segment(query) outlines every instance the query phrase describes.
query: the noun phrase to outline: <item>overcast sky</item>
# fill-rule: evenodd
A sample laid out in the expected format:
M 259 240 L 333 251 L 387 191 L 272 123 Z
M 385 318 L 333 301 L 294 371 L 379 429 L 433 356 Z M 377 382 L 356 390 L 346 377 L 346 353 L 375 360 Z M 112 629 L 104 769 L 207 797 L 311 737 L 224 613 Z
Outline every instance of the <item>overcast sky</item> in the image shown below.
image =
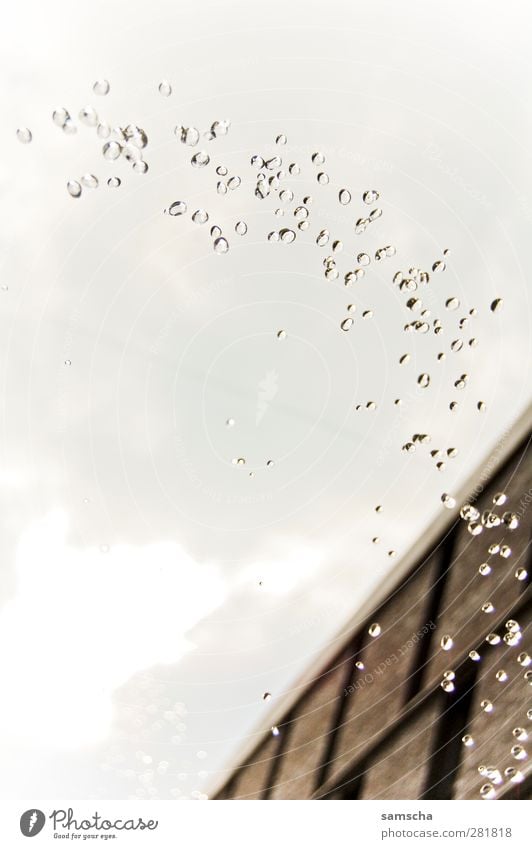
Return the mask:
M 326 644 L 371 596 L 442 509 L 441 494 L 457 491 L 530 400 L 530 226 L 529 105 L 530 63 L 524 3 L 471 2 L 238 2 L 73 3 L 24 1 L 12 5 L 2 27 L 1 246 L 0 289 L 2 569 L 0 624 L 3 696 L 0 714 L 4 796 L 179 798 L 209 791 L 253 735 L 273 725 L 278 705 Z M 135 173 L 125 160 L 105 161 L 96 129 L 79 123 L 78 112 L 89 105 L 112 127 L 135 124 L 147 131 L 146 174 Z M 280 179 L 295 199 L 256 198 L 252 154 L 298 164 L 300 172 Z M 175 139 L 174 126 L 208 127 L 220 119 L 232 121 L 228 135 L 188 147 Z M 440 260 L 447 266 L 414 294 L 401 293 L 392 276 L 413 266 L 428 271 Z M 404 332 L 405 323 L 421 319 L 404 306 L 415 295 L 429 312 L 430 333 Z M 365 251 L 372 260 L 363 278 L 346 289 L 343 278 Z M 101 184 L 72 199 L 65 184 L 94 173 Z M 52 122 L 52 111 L 68 108 L 78 132 L 70 136 Z M 312 194 L 308 231 L 298 230 L 293 207 Z M 223 256 L 213 251 L 212 224 L 219 225 L 230 246 Z M 353 223 L 378 206 L 383 215 L 356 236 Z M 292 244 L 268 242 L 267 234 L 287 227 L 298 235 Z M 413 454 L 400 450 L 416 432 L 431 435 Z M 211 156 L 207 168 L 191 168 L 190 157 L 201 148 Z M 220 196 L 215 185 L 236 174 L 242 185 Z M 340 277 L 327 281 L 322 259 L 333 254 Z M 97 79 L 110 80 L 110 94 L 98 97 L 91 88 Z M 163 212 L 178 199 L 188 204 L 185 216 Z M 396 255 L 375 262 L 376 249 L 393 246 Z M 203 226 L 190 219 L 198 207 L 210 213 Z M 32 143 L 20 144 L 15 130 L 29 127 Z M 331 232 L 327 247 L 315 244 L 323 227 Z M 361 196 L 375 188 L 379 201 L 367 206 Z M 346 207 L 337 198 L 343 187 L 353 195 Z M 172 84 L 168 98 L 157 91 L 162 79 Z M 247 222 L 246 236 L 235 233 L 236 221 Z M 326 156 L 322 167 L 310 161 L 316 151 Z M 505 300 L 499 312 L 489 310 L 495 297 Z M 431 375 L 427 389 L 417 385 L 420 374 Z M 348 332 L 339 329 L 346 316 L 355 318 Z M 464 390 L 453 384 L 468 374 Z

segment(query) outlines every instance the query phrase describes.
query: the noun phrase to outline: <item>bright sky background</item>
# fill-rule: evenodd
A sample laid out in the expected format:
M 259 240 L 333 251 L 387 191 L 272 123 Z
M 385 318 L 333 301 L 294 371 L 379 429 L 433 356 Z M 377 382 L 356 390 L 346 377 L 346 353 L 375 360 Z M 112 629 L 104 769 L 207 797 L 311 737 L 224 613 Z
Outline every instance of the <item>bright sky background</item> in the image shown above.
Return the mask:
M 16 797 L 177 798 L 208 791 L 250 738 L 275 723 L 276 705 L 442 510 L 441 493 L 454 493 L 530 401 L 530 150 L 528 101 L 531 63 L 524 2 L 449 2 L 213 2 L 22 2 L 12 4 L 2 26 L 1 234 L 0 299 L 2 578 L 0 589 L 2 795 Z M 312 225 L 291 245 L 269 244 L 264 235 L 295 220 L 275 217 L 278 200 L 256 201 L 250 155 L 257 153 L 299 163 L 302 175 L 286 181 L 299 198 L 312 193 Z M 94 128 L 67 137 L 51 120 L 52 110 L 66 106 L 73 118 L 88 104 L 113 126 L 137 123 L 148 132 L 147 175 L 134 174 L 126 162 L 106 162 Z M 430 268 L 448 247 L 447 269 L 417 295 L 445 328 L 441 336 L 404 333 L 403 324 L 414 319 L 391 280 L 396 269 Z M 191 149 L 175 141 L 174 125 L 210 126 L 218 118 L 232 121 L 227 137 L 199 144 L 211 153 L 211 165 L 200 171 L 190 167 Z M 344 242 L 338 281 L 326 281 L 315 237 L 322 226 Z M 347 290 L 342 281 L 358 252 L 393 244 L 396 256 L 370 265 L 364 279 Z M 375 187 L 384 216 L 355 237 L 352 223 L 369 210 L 360 197 Z M 242 187 L 224 197 L 216 193 L 216 163 L 243 177 Z M 101 185 L 72 200 L 65 182 L 95 173 Z M 214 254 L 208 230 L 213 222 L 222 226 L 231 248 L 225 257 Z M 310 156 L 323 151 L 330 185 L 319 186 Z M 432 435 L 412 456 L 400 449 L 416 432 Z M 440 473 L 429 450 L 459 448 Z M 339 330 L 349 303 L 356 303 L 355 324 L 347 334 Z M 175 199 L 189 204 L 183 219 L 162 214 Z M 91 85 L 101 77 L 112 83 L 108 97 L 94 96 Z M 198 206 L 209 210 L 210 222 L 200 227 L 189 216 Z M 338 189 L 348 187 L 354 197 L 348 208 L 338 204 Z M 17 126 L 32 129 L 32 144 L 17 142 Z M 461 332 L 457 323 L 474 307 L 478 313 Z M 157 92 L 163 78 L 174 88 L 168 99 Z M 452 387 L 462 373 L 470 375 L 466 391 Z M 416 377 L 430 372 L 430 388 L 418 389 Z M 233 233 L 239 218 L 249 225 L 245 238 Z M 461 300 L 457 312 L 444 309 L 451 295 Z M 505 307 L 494 315 L 488 305 L 501 296 Z M 449 349 L 454 338 L 466 340 L 459 354 Z M 123 180 L 118 190 L 105 184 L 115 174 Z M 287 147 L 275 146 L 278 133 L 287 133 Z M 353 409 L 373 399 L 377 410 Z

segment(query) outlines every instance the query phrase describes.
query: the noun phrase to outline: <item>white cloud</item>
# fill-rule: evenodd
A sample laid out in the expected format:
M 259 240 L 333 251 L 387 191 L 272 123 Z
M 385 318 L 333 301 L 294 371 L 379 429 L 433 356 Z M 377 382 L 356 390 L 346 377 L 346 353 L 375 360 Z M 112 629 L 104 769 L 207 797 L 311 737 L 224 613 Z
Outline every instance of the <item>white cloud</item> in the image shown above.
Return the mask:
M 0 711 L 0 734 L 8 741 L 69 748 L 95 742 L 107 734 L 112 716 L 112 691 L 137 671 L 156 664 L 177 662 L 192 646 L 185 635 L 200 620 L 225 600 L 217 568 L 196 563 L 180 546 L 168 541 L 142 547 L 118 546 L 104 553 L 96 547 L 81 551 L 66 543 L 67 520 L 63 511 L 55 511 L 31 525 L 23 535 L 16 555 L 17 593 L 0 614 L 0 642 L 5 647 L 0 661 L 0 673 L 4 693 Z

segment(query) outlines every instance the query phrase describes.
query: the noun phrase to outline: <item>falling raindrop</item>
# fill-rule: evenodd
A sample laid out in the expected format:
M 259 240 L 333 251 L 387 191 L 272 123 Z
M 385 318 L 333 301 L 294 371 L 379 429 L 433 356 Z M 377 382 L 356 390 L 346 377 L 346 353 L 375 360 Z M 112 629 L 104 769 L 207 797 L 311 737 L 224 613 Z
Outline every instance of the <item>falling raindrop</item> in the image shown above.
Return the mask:
M 206 210 L 200 208 L 195 211 L 192 216 L 192 220 L 196 223 L 201 225 L 207 222 L 209 218 L 208 214 Z
M 81 177 L 81 181 L 82 185 L 88 188 L 97 188 L 99 184 L 98 180 L 96 176 L 92 174 L 86 174 Z
M 96 127 L 98 123 L 98 117 L 95 109 L 91 106 L 87 106 L 80 110 L 79 117 L 80 122 L 87 126 L 92 127 Z
M 216 239 L 215 239 L 213 247 L 215 252 L 216 253 L 221 255 L 227 253 L 229 249 L 229 244 L 223 236 L 220 236 Z
M 67 190 L 70 195 L 74 198 L 78 198 L 81 196 L 82 190 L 80 183 L 77 181 L 67 181 Z
M 120 157 L 122 150 L 122 146 L 118 142 L 114 141 L 110 141 L 105 143 L 102 149 L 103 154 L 104 158 L 110 161 L 116 160 Z
M 16 130 L 16 135 L 19 142 L 23 144 L 29 144 L 32 140 L 33 136 L 31 130 L 28 128 L 20 128 Z
M 296 233 L 292 230 L 288 228 L 284 228 L 280 230 L 279 235 L 282 242 L 287 243 L 292 243 L 296 237 Z
M 158 90 L 162 97 L 169 97 L 172 93 L 172 88 L 170 83 L 166 80 L 163 80 L 159 83 Z
M 93 89 L 94 93 L 100 96 L 105 96 L 109 93 L 110 89 L 110 85 L 108 80 L 104 79 L 101 79 L 96 81 L 93 85 Z
M 191 163 L 194 167 L 198 168 L 202 168 L 209 164 L 210 160 L 210 156 L 204 151 L 199 151 L 193 155 L 191 159 Z
M 169 215 L 173 216 L 177 216 L 185 214 L 187 210 L 187 204 L 183 201 L 175 201 L 169 206 L 168 211 Z

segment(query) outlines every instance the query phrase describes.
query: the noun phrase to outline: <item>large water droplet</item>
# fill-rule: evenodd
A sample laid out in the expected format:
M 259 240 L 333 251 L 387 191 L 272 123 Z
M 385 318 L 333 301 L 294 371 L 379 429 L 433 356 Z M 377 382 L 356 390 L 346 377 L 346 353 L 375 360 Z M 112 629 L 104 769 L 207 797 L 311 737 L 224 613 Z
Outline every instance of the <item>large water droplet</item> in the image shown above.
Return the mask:
M 32 140 L 32 133 L 30 129 L 26 127 L 27 128 L 21 128 L 17 129 L 16 134 L 18 141 L 23 144 L 29 144 Z
M 79 118 L 80 122 L 87 126 L 92 127 L 96 127 L 98 123 L 98 117 L 95 109 L 90 106 L 86 106 L 80 110 L 79 114 Z
M 441 647 L 444 651 L 448 651 L 452 649 L 453 645 L 453 640 L 451 636 L 447 634 L 442 636 L 440 643 Z
M 229 248 L 229 243 L 223 236 L 219 236 L 214 242 L 213 246 L 215 253 L 220 254 L 224 254 L 228 252 Z
M 502 308 L 503 304 L 503 300 L 502 298 L 498 298 L 494 300 L 493 300 L 490 306 L 491 311 L 494 313 L 498 311 Z
M 379 192 L 375 190 L 368 190 L 363 193 L 362 200 L 368 205 L 373 203 L 379 199 Z
M 67 190 L 70 195 L 74 198 L 80 198 L 82 191 L 82 187 L 78 181 L 67 181 Z
M 102 149 L 103 155 L 106 160 L 112 161 L 117 159 L 121 156 L 122 146 L 118 142 L 114 141 L 110 141 L 105 143 Z
M 194 167 L 198 168 L 202 168 L 209 164 L 210 160 L 210 156 L 204 151 L 199 151 L 191 157 L 191 163 Z
M 368 632 L 371 637 L 378 637 L 381 633 L 381 627 L 379 623 L 372 623 L 369 627 Z
M 199 224 L 203 224 L 207 222 L 209 218 L 207 211 L 203 209 L 198 209 L 192 214 L 192 219 L 195 223 Z
M 169 215 L 173 216 L 177 216 L 185 214 L 187 210 L 187 204 L 183 201 L 175 201 L 169 206 L 168 211 Z
M 96 81 L 93 85 L 93 89 L 94 93 L 100 96 L 105 96 L 109 93 L 110 89 L 110 84 L 108 80 L 104 79 L 101 79 Z
M 169 97 L 172 93 L 172 86 L 167 80 L 163 80 L 159 83 L 158 90 L 162 97 Z
M 347 331 L 352 327 L 353 323 L 353 319 L 349 317 L 342 321 L 340 326 L 343 331 Z
M 351 199 L 351 194 L 349 190 L 345 189 L 341 189 L 339 193 L 339 201 L 342 205 L 346 205 L 350 203 Z

